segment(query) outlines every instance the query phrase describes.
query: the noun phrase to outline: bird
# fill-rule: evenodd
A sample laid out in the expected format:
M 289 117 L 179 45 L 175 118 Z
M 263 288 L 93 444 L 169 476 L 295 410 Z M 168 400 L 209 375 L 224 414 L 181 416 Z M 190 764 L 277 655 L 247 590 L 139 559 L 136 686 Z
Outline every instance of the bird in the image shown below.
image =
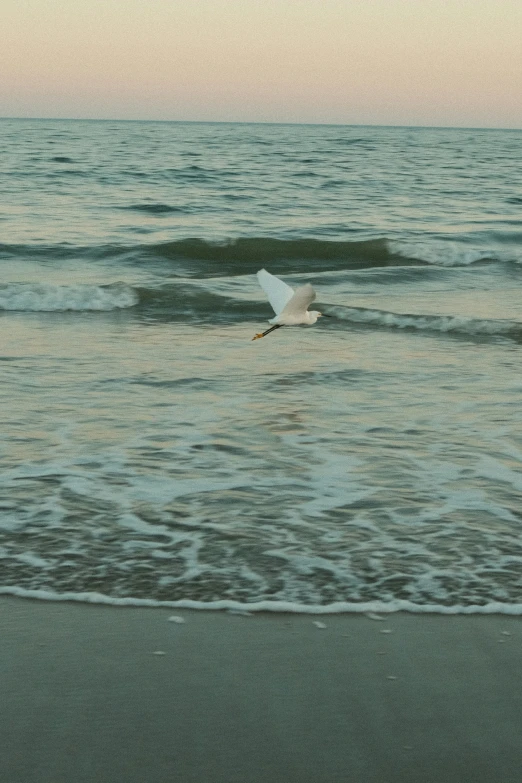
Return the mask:
M 301 286 L 295 290 L 278 278 L 262 268 L 257 274 L 258 282 L 267 295 L 269 301 L 276 314 L 274 318 L 269 319 L 269 323 L 274 324 L 271 328 L 254 336 L 251 340 L 256 340 L 283 326 L 304 325 L 313 325 L 323 313 L 316 311 L 308 311 L 308 307 L 316 299 L 316 293 L 310 283 Z

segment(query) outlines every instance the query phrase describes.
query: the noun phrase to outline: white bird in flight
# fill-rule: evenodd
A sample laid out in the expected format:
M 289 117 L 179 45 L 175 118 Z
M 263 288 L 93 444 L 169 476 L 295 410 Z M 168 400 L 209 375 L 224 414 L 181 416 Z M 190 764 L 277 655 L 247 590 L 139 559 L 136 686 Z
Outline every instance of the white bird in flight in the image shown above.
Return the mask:
M 283 326 L 304 325 L 313 325 L 323 313 L 316 311 L 308 311 L 308 307 L 316 299 L 316 294 L 311 284 L 307 283 L 295 290 L 278 278 L 269 273 L 264 268 L 257 272 L 258 282 L 267 295 L 270 303 L 276 314 L 274 318 L 270 319 L 269 323 L 274 324 L 271 328 L 262 333 L 257 334 L 251 339 L 256 340 Z

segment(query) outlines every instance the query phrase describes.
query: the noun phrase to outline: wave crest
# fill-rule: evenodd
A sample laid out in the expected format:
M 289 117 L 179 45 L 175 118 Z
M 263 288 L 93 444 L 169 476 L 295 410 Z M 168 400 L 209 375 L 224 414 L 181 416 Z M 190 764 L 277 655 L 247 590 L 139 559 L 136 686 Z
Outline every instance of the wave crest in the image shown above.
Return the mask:
M 221 275 L 254 273 L 261 267 L 275 264 L 286 273 L 303 271 L 303 262 L 313 262 L 316 267 L 323 270 L 357 269 L 397 265 L 397 258 L 389 249 L 385 239 L 379 239 L 355 241 L 334 241 L 309 238 L 283 239 L 264 237 L 243 237 L 224 242 L 212 242 L 195 238 L 163 243 L 149 246 L 148 250 L 156 257 L 172 261 L 189 262 L 186 272 L 195 276 L 202 274 L 215 275 L 217 267 Z
M 45 312 L 60 311 L 108 311 L 132 307 L 138 303 L 138 295 L 134 289 L 122 283 L 117 283 L 104 286 L 88 285 L 63 285 L 20 283 L 10 283 L 0 287 L 0 310 L 33 312 L 41 311 Z
M 454 241 L 433 241 L 417 242 L 389 240 L 388 245 L 390 252 L 406 259 L 445 267 L 468 266 L 476 262 L 498 260 L 497 255 L 484 250 L 479 250 Z
M 275 268 L 281 274 L 300 273 L 306 268 L 322 271 L 346 271 L 390 267 L 418 267 L 424 265 L 451 267 L 467 266 L 479 262 L 521 263 L 522 253 L 517 249 L 507 247 L 491 249 L 472 247 L 463 242 L 441 239 L 407 239 L 401 240 L 386 238 L 336 240 L 305 237 L 286 238 L 246 236 L 224 241 L 213 241 L 200 238 L 188 238 L 156 243 L 140 243 L 123 246 L 106 244 L 97 246 L 7 245 L 0 243 L 0 259 L 11 260 L 28 257 L 32 262 L 39 259 L 110 260 L 141 265 L 153 261 L 168 264 L 175 274 L 185 277 L 207 277 L 252 274 L 262 267 Z M 159 203 L 137 203 L 121 208 L 149 213 L 159 216 L 181 211 L 185 207 Z
M 454 333 L 472 336 L 489 335 L 489 336 L 502 335 L 513 338 L 522 337 L 522 324 L 508 320 L 478 319 L 460 316 L 424 315 L 399 314 L 391 312 L 361 308 L 353 308 L 338 306 L 328 306 L 328 312 L 341 320 L 380 327 L 447 333 Z

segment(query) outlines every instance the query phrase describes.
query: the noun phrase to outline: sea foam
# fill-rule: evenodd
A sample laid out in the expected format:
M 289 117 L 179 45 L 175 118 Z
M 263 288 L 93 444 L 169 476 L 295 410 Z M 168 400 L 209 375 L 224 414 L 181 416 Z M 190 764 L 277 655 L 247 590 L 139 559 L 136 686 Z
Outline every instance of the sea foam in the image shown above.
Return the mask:
M 133 288 L 122 283 L 117 283 L 104 286 L 88 285 L 64 285 L 21 283 L 8 283 L 0 288 L 0 310 L 33 312 L 42 311 L 46 312 L 57 311 L 109 311 L 117 309 L 132 307 L 138 303 L 138 295 Z
M 423 315 L 403 314 L 363 308 L 352 308 L 340 306 L 329 306 L 328 312 L 341 320 L 380 327 L 444 333 L 454 333 L 473 336 L 484 335 L 498 335 L 515 336 L 522 331 L 522 324 L 508 320 L 492 319 L 479 319 L 462 316 L 434 315 Z
M 426 263 L 449 267 L 456 266 L 466 266 L 480 261 L 493 260 L 492 251 L 479 250 L 454 241 L 439 241 L 435 240 L 414 242 L 415 241 L 400 241 L 390 240 L 387 248 L 393 253 L 411 259 L 422 261 Z
M 325 605 L 315 605 L 286 601 L 263 601 L 251 603 L 228 600 L 219 600 L 207 602 L 187 599 L 175 601 L 164 601 L 124 597 L 111 597 L 96 592 L 80 593 L 65 592 L 61 593 L 45 590 L 34 590 L 15 587 L 0 587 L 0 595 L 10 595 L 24 598 L 51 601 L 71 601 L 83 603 L 118 606 L 159 607 L 194 610 L 215 610 L 245 613 L 263 612 L 320 615 L 358 613 L 392 614 L 398 612 L 406 612 L 420 614 L 465 615 L 480 614 L 498 614 L 514 616 L 522 616 L 522 603 L 511 604 L 499 602 L 491 602 L 481 605 L 458 605 L 427 604 L 421 605 L 405 600 L 396 600 L 388 602 L 374 601 L 357 603 L 347 602 L 336 602 Z

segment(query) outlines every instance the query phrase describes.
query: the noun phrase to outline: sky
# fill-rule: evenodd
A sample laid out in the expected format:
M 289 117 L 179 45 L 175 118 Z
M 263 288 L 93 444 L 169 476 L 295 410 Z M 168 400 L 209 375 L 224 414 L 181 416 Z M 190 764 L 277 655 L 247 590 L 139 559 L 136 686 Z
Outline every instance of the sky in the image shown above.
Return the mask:
M 1 0 L 0 117 L 29 117 L 319 123 L 522 128 L 522 0 Z

